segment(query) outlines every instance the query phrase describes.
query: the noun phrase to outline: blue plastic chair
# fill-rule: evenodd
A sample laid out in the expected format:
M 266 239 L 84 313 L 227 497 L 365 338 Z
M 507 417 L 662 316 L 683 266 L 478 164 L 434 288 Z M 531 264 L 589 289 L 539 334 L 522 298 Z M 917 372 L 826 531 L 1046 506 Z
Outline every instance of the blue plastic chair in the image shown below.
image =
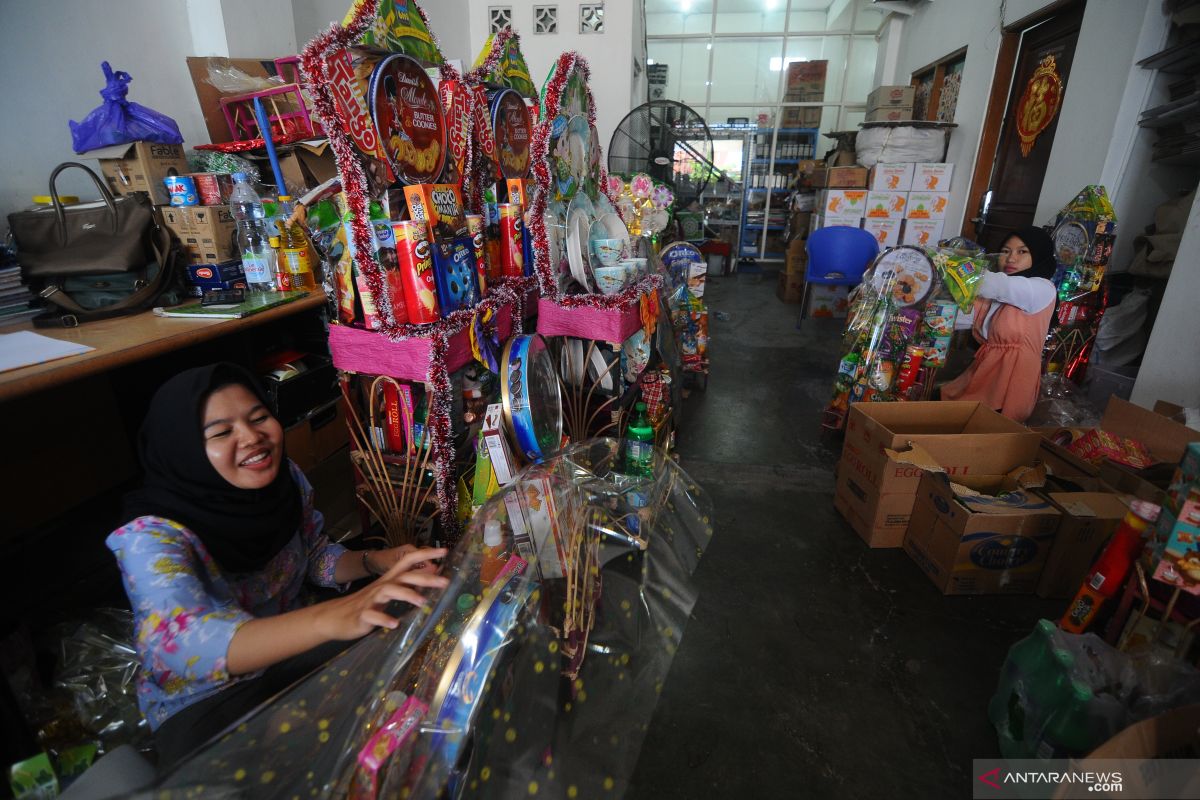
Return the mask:
M 806 248 L 808 259 L 799 319 L 803 321 L 810 286 L 814 284 L 841 286 L 856 286 L 861 282 L 862 276 L 879 252 L 878 242 L 873 235 L 862 229 L 846 226 L 830 226 L 812 232 L 807 239 Z

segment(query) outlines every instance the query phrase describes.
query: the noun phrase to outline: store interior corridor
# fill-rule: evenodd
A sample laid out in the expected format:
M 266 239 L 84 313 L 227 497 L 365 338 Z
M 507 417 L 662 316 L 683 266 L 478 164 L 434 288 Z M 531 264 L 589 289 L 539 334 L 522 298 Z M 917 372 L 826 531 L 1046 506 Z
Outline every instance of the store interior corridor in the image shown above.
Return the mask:
M 797 307 L 776 300 L 773 279 L 745 275 L 709 279 L 705 298 L 711 310 L 712 371 L 705 390 L 691 393 L 679 446 L 682 466 L 711 493 L 716 509 L 716 534 L 695 576 L 700 596 L 661 694 L 628 794 L 629 798 L 768 797 L 949 797 L 969 792 L 971 759 L 998 757 L 996 736 L 985 712 L 1007 650 L 1043 616 L 1057 617 L 1062 603 L 1029 596 L 943 596 L 901 549 L 869 549 L 833 509 L 834 468 L 840 443 L 823 438 L 818 419 L 836 369 L 842 320 L 807 320 L 797 330 Z

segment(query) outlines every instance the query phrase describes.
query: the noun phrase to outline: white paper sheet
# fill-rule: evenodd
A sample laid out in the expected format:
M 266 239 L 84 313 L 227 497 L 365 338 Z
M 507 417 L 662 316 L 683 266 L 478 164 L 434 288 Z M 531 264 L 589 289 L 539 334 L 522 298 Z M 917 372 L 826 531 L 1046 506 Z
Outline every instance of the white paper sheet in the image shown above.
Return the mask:
M 20 331 L 15 333 L 0 335 L 0 372 L 89 352 L 95 348 L 76 343 L 63 341 L 28 331 Z

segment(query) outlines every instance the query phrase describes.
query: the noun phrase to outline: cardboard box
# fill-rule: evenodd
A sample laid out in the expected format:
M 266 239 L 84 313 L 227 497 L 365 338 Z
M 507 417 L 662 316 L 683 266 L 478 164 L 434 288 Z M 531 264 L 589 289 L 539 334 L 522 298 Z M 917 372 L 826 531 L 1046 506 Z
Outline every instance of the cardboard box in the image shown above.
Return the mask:
M 908 121 L 913 119 L 913 110 L 911 106 L 904 106 L 900 107 L 889 107 L 874 109 L 867 112 L 863 122 L 878 122 L 882 121 L 891 122 Z
M 240 256 L 236 243 L 236 224 L 228 207 L 212 206 L 191 206 L 187 207 L 172 207 L 163 211 L 164 224 L 176 234 L 180 241 L 189 263 L 200 263 L 215 264 L 236 259 Z
M 906 212 L 906 219 L 925 220 L 944 220 L 949 199 L 949 192 L 925 192 L 913 191 L 909 193 Z
M 861 403 L 851 406 L 835 492 L 860 522 L 848 517 L 858 534 L 872 547 L 900 547 L 924 469 L 911 463 L 906 453 L 911 444 L 923 448 L 925 455 L 961 481 L 981 476 L 1002 476 L 1014 468 L 1035 462 L 1041 444 L 1037 435 L 980 404 L 969 402 Z M 946 410 L 944 416 L 938 413 L 940 406 Z
M 901 244 L 907 244 L 923 246 L 932 246 L 942 239 L 944 220 L 924 220 L 906 219 L 904 223 L 901 238 Z
M 1048 492 L 1048 497 L 1061 514 L 1059 526 L 1036 590 L 1038 596 L 1050 599 L 1070 599 L 1075 595 L 1095 559 L 1128 510 L 1128 506 L 1115 495 L 1105 492 Z
M 864 216 L 868 219 L 903 220 L 907 203 L 908 192 L 868 191 Z M 899 232 L 897 228 L 897 237 Z
M 806 271 L 807 265 L 807 254 L 806 245 L 807 243 L 805 239 L 795 239 L 790 242 L 787 250 L 784 273 L 798 275 L 803 277 Z
M 915 99 L 915 89 L 910 85 L 883 85 L 870 92 L 867 98 L 867 109 L 871 110 L 886 107 L 912 107 Z
M 803 159 L 798 162 L 797 171 L 797 182 L 800 187 L 807 188 L 822 188 L 826 185 L 827 175 L 825 161 L 816 159 Z
M 278 155 L 280 167 L 288 192 L 295 197 L 299 197 L 330 179 L 338 176 L 336 162 L 327 140 L 300 141 L 286 148 L 280 148 Z M 255 159 L 263 176 L 273 175 L 267 158 Z
M 804 241 L 811 229 L 813 213 L 812 211 L 793 211 L 789 219 L 787 228 L 789 247 L 789 251 L 793 244 Z
M 838 226 L 845 226 L 858 228 L 862 227 L 863 218 L 851 215 L 847 216 L 841 215 L 815 215 L 813 218 L 812 231 L 818 230 L 825 227 Z
M 866 168 L 856 165 L 830 167 L 826 169 L 825 187 L 832 189 L 866 189 L 868 181 L 868 172 Z
M 519 470 L 503 427 L 503 406 L 498 403 L 487 406 L 482 427 L 483 440 L 488 449 L 491 466 L 498 484 L 502 487 L 513 481 Z
M 870 168 L 867 188 L 873 191 L 888 191 L 907 192 L 913 188 L 914 169 L 916 165 L 912 163 L 880 163 Z
M 947 476 L 941 473 L 927 472 L 921 478 L 913 511 L 904 539 L 904 549 L 940 590 L 947 595 L 980 594 L 1026 594 L 1035 591 L 1055 537 L 1061 516 L 1058 510 L 1036 492 L 1024 491 L 1020 502 L 974 504 L 955 490 Z M 999 481 L 986 480 L 974 483 L 971 489 L 991 493 L 999 488 Z
M 867 190 L 862 189 L 826 189 L 819 195 L 819 213 L 823 216 L 855 217 L 863 218 L 866 207 Z
M 946 192 L 950 190 L 954 164 L 950 163 L 916 163 L 915 166 L 913 179 L 911 187 L 912 191 L 939 191 Z
M 810 128 L 815 129 L 820 127 L 823 108 L 819 106 L 801 107 L 784 107 L 781 114 L 782 126 L 788 128 Z
M 828 60 L 807 60 L 805 61 L 792 61 L 787 64 L 785 78 L 785 100 L 806 101 L 819 101 L 823 99 L 827 74 Z
M 186 175 L 190 171 L 181 145 L 167 145 L 142 141 L 88 151 L 80 156 L 98 159 L 101 171 L 111 192 L 116 195 L 124 195 L 136 192 L 147 192 L 156 206 L 169 204 L 170 198 L 163 181 L 167 176 Z
M 776 296 L 785 304 L 798 304 L 802 300 L 805 283 L 804 275 L 787 272 L 779 272 Z
M 815 284 L 810 287 L 807 308 L 804 316 L 811 318 L 820 318 L 833 319 L 846 318 L 848 311 L 848 297 L 849 287 Z
M 1084 461 L 1064 447 L 1051 440 L 1054 434 L 1060 428 L 1034 427 L 1033 430 L 1043 437 L 1039 458 L 1047 467 L 1048 475 L 1073 479 L 1078 477 L 1097 478 L 1100 469 L 1095 465 Z
M 900 242 L 900 234 L 903 221 L 899 219 L 874 219 L 868 218 L 863 221 L 863 228 L 875 237 L 881 248 L 897 246 Z
M 1158 716 L 1138 722 L 1126 728 L 1092 752 L 1086 759 L 1076 762 L 1072 767 L 1077 770 L 1112 770 L 1103 760 L 1092 764 L 1091 759 L 1200 759 L 1200 704 L 1193 704 L 1171 710 Z M 1122 785 L 1128 789 L 1129 796 L 1154 797 L 1168 796 L 1169 784 L 1175 782 L 1162 780 L 1171 774 L 1165 769 L 1128 770 L 1124 775 Z
M 1017 466 L 1034 463 L 1040 451 L 1041 436 L 977 402 L 965 401 L 931 401 L 899 403 L 855 403 L 850 409 L 843 448 L 843 461 L 850 452 L 856 461 L 856 469 L 867 482 L 888 492 L 915 494 L 918 475 L 894 476 L 883 472 L 889 458 L 883 450 L 904 451 L 912 444 L 922 447 L 953 477 L 1005 474 Z

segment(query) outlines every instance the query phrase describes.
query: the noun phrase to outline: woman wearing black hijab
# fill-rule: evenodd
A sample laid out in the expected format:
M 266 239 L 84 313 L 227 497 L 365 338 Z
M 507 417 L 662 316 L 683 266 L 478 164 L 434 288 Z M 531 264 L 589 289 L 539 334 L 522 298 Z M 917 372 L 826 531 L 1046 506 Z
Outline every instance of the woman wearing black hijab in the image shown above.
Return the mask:
M 960 317 L 960 323 L 970 323 L 975 337 L 981 345 L 971 366 L 960 376 L 941 388 L 942 400 L 977 400 L 1019 422 L 1023 422 L 1032 414 L 1038 395 L 1043 349 L 1055 308 L 1056 290 L 1051 280 L 1056 270 L 1052 239 L 1041 228 L 1029 226 L 1014 231 L 1008 236 L 1001 251 L 1001 273 L 986 273 L 971 316 Z
M 284 455 L 282 426 L 271 414 L 256 380 L 234 364 L 218 364 L 185 371 L 166 382 L 155 395 L 139 435 L 139 452 L 146 475 L 144 487 L 126 498 L 125 523 L 106 540 L 117 558 L 134 614 L 139 660 L 139 704 L 155 735 L 161 766 L 174 761 L 352 641 L 379 627 L 395 628 L 399 622 L 383 610 L 392 600 L 424 605 L 419 588 L 447 585 L 428 565 L 445 554 L 445 550 L 404 548 L 355 553 L 327 540 L 321 514 L 312 506 L 312 488 L 301 471 Z M 335 588 L 372 575 L 378 578 L 363 590 L 305 607 L 301 594 L 305 582 Z

